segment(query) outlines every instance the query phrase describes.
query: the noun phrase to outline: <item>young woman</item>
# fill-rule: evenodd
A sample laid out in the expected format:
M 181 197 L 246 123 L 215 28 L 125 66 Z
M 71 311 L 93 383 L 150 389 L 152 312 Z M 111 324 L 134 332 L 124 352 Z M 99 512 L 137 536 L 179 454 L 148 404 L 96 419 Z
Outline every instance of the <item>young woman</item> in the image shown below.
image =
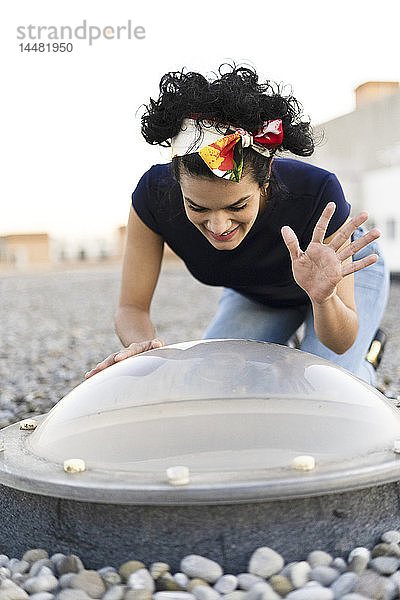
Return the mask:
M 374 370 L 365 357 L 386 305 L 389 279 L 377 241 L 381 232 L 362 228 L 368 216 L 364 211 L 350 219 L 350 207 L 334 174 L 302 161 L 275 156 L 284 149 L 300 156 L 311 156 L 314 147 L 310 123 L 302 118 L 302 107 L 292 95 L 282 95 L 278 86 L 270 82 L 260 83 L 253 68 L 221 66 L 215 79 L 210 80 L 195 72 L 170 72 L 161 78 L 159 99 L 151 99 L 142 118 L 142 133 L 148 143 L 172 147 L 172 163 L 155 165 L 142 176 L 133 194 L 127 232 L 120 300 L 116 316 L 116 330 L 125 348 L 109 356 L 88 373 L 87 378 L 118 361 L 164 344 L 157 336 L 148 313 L 160 270 L 164 241 L 183 259 L 192 275 L 203 283 L 224 287 L 217 312 L 203 337 L 253 339 L 285 344 L 300 325 L 306 323 L 301 349 L 331 360 L 370 383 L 374 383 Z

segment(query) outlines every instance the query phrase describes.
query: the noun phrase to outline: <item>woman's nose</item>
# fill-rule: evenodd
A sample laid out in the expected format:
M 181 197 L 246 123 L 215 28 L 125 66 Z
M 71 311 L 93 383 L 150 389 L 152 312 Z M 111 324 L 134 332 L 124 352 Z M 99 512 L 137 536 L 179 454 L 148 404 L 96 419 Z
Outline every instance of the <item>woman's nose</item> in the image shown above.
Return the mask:
M 222 212 L 218 211 L 209 216 L 206 226 L 213 234 L 220 235 L 228 231 L 232 224 L 232 220 L 227 217 L 227 215 Z

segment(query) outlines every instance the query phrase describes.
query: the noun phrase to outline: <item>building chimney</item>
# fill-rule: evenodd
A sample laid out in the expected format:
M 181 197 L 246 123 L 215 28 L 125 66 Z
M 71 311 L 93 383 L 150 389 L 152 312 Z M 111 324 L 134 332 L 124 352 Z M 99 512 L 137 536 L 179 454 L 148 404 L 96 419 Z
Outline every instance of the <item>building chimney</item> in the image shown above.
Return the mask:
M 369 81 L 360 85 L 355 89 L 356 101 L 356 109 L 364 105 L 390 95 L 398 91 L 399 87 L 399 82 L 379 81 Z

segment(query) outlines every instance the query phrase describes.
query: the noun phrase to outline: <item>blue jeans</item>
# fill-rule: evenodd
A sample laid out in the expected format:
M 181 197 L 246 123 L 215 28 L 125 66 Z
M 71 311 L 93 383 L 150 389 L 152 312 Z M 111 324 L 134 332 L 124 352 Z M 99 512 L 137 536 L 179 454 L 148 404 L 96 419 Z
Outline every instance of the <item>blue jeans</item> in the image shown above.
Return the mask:
M 371 385 L 375 384 L 376 376 L 374 368 L 365 358 L 374 335 L 381 321 L 388 299 L 390 276 L 378 242 L 374 241 L 354 254 L 354 260 L 360 259 L 372 253 L 378 254 L 379 260 L 374 264 L 354 273 L 356 303 L 359 320 L 359 328 L 356 340 L 348 351 L 341 355 L 336 354 L 321 343 L 315 333 L 311 306 L 304 306 L 277 308 L 268 306 L 250 299 L 229 288 L 223 290 L 215 317 L 204 334 L 204 339 L 224 339 L 228 338 L 261 340 L 281 344 L 287 344 L 290 338 L 303 322 L 305 326 L 305 334 L 300 349 L 326 359 L 346 369 Z M 353 234 L 353 239 L 360 237 L 368 230 L 360 226 Z

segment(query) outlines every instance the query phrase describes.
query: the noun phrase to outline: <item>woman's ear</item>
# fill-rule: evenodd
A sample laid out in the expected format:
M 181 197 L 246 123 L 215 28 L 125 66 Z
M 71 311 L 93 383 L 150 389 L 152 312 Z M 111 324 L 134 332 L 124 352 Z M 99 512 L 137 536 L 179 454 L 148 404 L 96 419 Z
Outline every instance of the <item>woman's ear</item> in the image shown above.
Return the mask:
M 265 183 L 261 189 L 261 194 L 262 196 L 266 196 L 268 192 L 268 189 L 270 182 L 271 175 L 272 165 L 274 158 L 275 157 L 271 157 L 269 163 L 267 179 L 266 178 Z

